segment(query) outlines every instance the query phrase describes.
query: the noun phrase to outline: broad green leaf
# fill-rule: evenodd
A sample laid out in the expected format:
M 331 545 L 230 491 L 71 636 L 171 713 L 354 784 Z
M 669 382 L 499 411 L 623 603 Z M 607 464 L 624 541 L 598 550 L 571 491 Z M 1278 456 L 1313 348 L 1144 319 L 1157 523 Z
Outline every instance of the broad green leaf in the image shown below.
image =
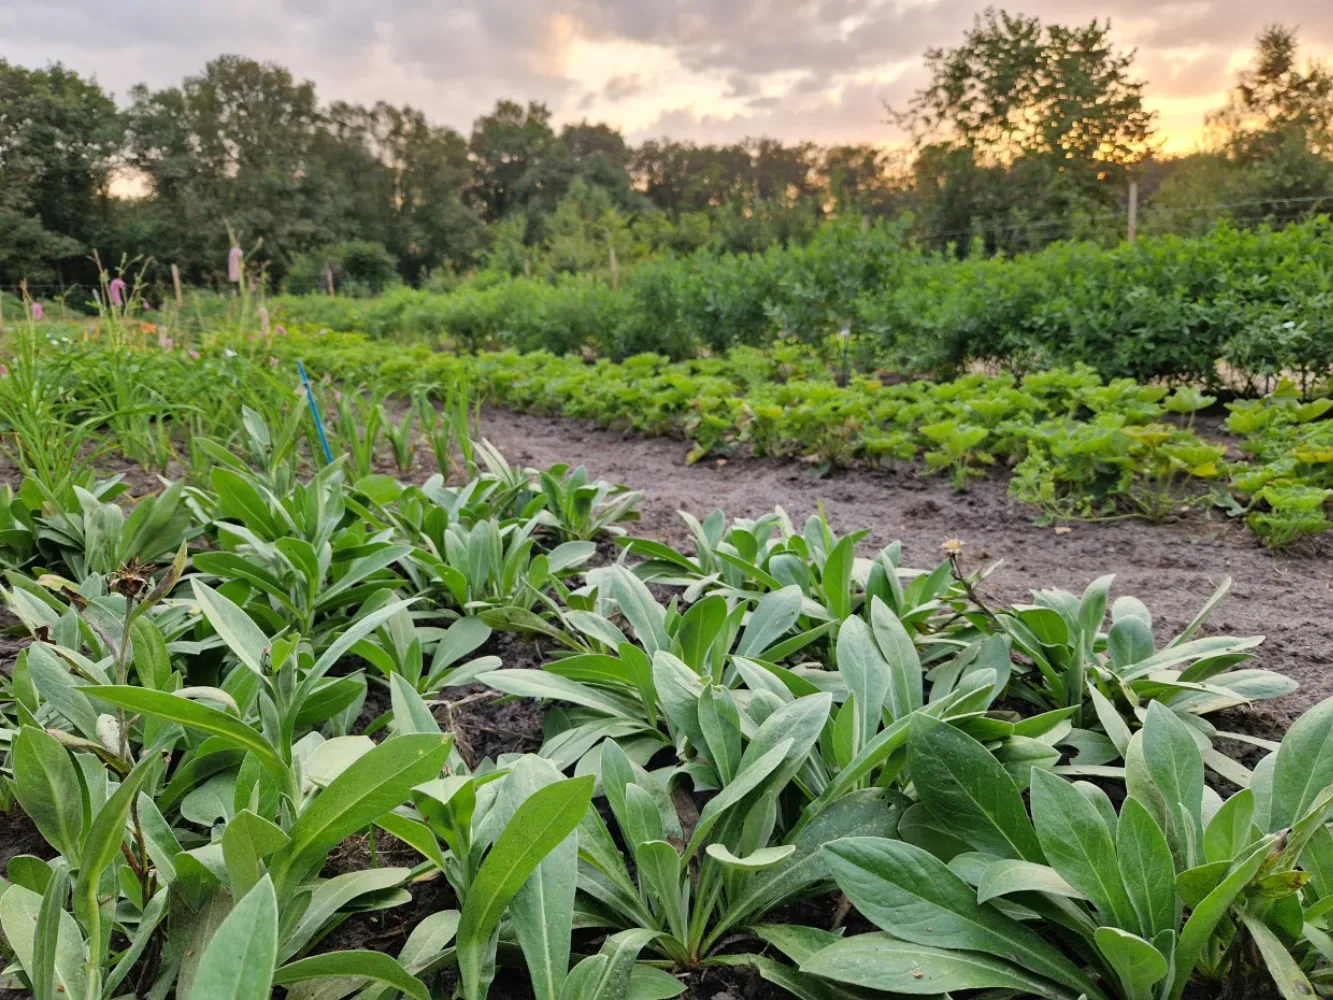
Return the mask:
M 706 751 L 724 786 L 733 780 L 739 767 L 741 758 L 741 728 L 739 712 L 728 688 L 710 684 L 703 689 L 698 701 L 698 723 L 707 747 L 698 748 Z
M 977 901 L 981 903 L 1016 892 L 1043 892 L 1074 899 L 1087 899 L 1085 895 L 1070 884 L 1051 867 L 1015 859 L 998 859 L 987 865 L 977 885 Z
M 1150 988 L 1165 977 L 1169 971 L 1167 959 L 1150 943 L 1137 935 L 1117 928 L 1102 926 L 1095 933 L 1095 941 L 1099 950 L 1114 970 L 1121 983 L 1127 1000 L 1152 1000 Z
M 167 720 L 217 737 L 233 747 L 254 753 L 284 789 L 290 786 L 289 769 L 277 751 L 261 733 L 235 717 L 215 708 L 193 701 L 178 694 L 150 690 L 132 686 L 100 686 L 86 690 L 95 693 L 97 697 L 114 705 Z
M 913 714 L 908 758 L 914 785 L 922 802 L 940 822 L 978 851 L 1045 864 L 1043 851 L 1013 779 L 981 744 L 954 727 L 921 714 Z
M 7 887 L 0 897 L 0 928 L 19 963 L 31 976 L 35 965 L 34 956 L 43 896 L 23 886 L 15 884 Z M 52 962 L 52 982 L 58 991 L 63 987 L 62 997 L 83 998 L 86 994 L 88 977 L 84 965 L 85 958 L 83 937 L 73 916 L 62 910 L 59 919 L 55 949 L 46 951 Z
M 271 989 L 277 952 L 278 906 L 271 879 L 266 875 L 234 907 L 214 933 L 199 962 L 190 990 L 190 1000 L 257 1000 L 268 997 Z
M 1121 877 L 1112 833 L 1099 811 L 1087 797 L 1062 778 L 1043 771 L 1033 772 L 1032 791 L 1032 811 L 1038 836 L 1048 862 L 1060 875 L 1092 901 L 1104 921 L 1125 928 L 1137 928 L 1138 921 Z
M 11 756 L 14 792 L 22 808 L 50 845 L 71 862 L 79 857 L 85 820 L 85 797 L 78 773 L 68 751 L 44 730 L 25 725 L 11 744 Z
M 1300 819 L 1323 790 L 1333 783 L 1333 698 L 1328 698 L 1305 712 L 1294 722 L 1283 738 L 1276 755 L 1272 781 L 1272 793 L 1267 830 L 1273 832 L 1290 827 Z
M 527 963 L 530 982 L 537 1000 L 559 1000 L 569 965 L 578 865 L 578 836 L 576 830 L 554 847 L 541 860 L 510 903 L 510 919 Z M 510 821 L 524 801 L 537 791 L 563 780 L 562 776 L 548 761 L 526 754 L 517 761 L 501 787 L 499 800 L 493 809 L 503 821 Z
M 62 936 L 67 939 L 66 906 L 70 888 L 69 869 L 61 864 L 51 875 L 41 900 L 29 971 L 34 997 L 57 997 L 67 989 L 61 981 L 64 977 L 63 970 L 57 971 L 68 948 L 67 943 L 62 947 Z
M 394 673 L 390 678 L 391 705 L 394 716 L 394 731 L 399 734 L 416 733 L 440 733 L 441 729 L 432 712 L 418 693 L 400 674 Z
M 640 644 L 651 654 L 670 648 L 664 625 L 664 610 L 655 600 L 645 584 L 624 566 L 616 565 L 611 568 L 611 593 L 625 618 L 633 627 Z
M 609 715 L 630 719 L 635 718 L 635 713 L 625 704 L 602 690 L 541 670 L 514 668 L 478 674 L 477 681 L 498 691 L 532 698 L 561 701 L 597 710 Z
M 978 904 L 975 891 L 936 857 L 921 849 L 899 841 L 871 838 L 837 840 L 826 848 L 834 879 L 858 911 L 875 925 L 908 942 L 962 951 L 981 952 L 1003 959 L 1090 996 L 1098 992 L 1090 979 L 1075 965 L 1033 931 L 987 904 Z
M 1009 963 L 976 952 L 954 951 L 907 942 L 882 933 L 855 935 L 821 950 L 799 965 L 800 971 L 835 981 L 897 994 L 934 996 L 960 990 L 1002 988 L 1053 1000 L 1074 1000 L 1078 995 Z
M 855 543 L 857 539 L 855 535 L 848 535 L 839 540 L 828 553 L 822 572 L 821 582 L 826 605 L 831 614 L 837 619 L 844 620 L 851 615 L 851 586 L 852 574 L 855 558 Z
M 681 871 L 682 860 L 675 847 L 663 840 L 641 843 L 635 848 L 634 858 L 641 887 L 646 898 L 654 902 L 664 918 L 672 936 L 680 942 L 687 939 L 687 908 L 684 896 L 689 887 L 682 885 Z
M 287 845 L 290 839 L 280 827 L 249 810 L 243 810 L 229 821 L 223 833 L 221 845 L 233 895 L 236 899 L 249 892 L 263 874 L 261 862 Z
M 260 676 L 265 676 L 266 672 L 264 662 L 271 640 L 238 605 L 197 578 L 191 581 L 195 597 L 208 621 L 240 661 Z
M 893 678 L 889 664 L 881 653 L 869 626 L 860 617 L 849 617 L 840 628 L 836 644 L 838 671 L 845 683 L 850 697 L 855 699 L 854 728 L 851 732 L 850 759 L 879 731 L 885 704 Z M 894 694 L 891 707 L 894 718 L 901 716 L 898 694 Z
M 796 849 L 795 845 L 789 845 L 760 848 L 743 858 L 737 857 L 723 844 L 715 843 L 708 845 L 705 850 L 708 856 L 726 867 L 744 871 L 757 871 L 772 868 L 780 864 L 793 854 Z
M 707 675 L 710 668 L 710 652 L 718 634 L 724 625 L 728 612 L 726 600 L 717 594 L 696 601 L 681 618 L 674 635 L 674 645 L 681 659 L 701 675 Z
M 1136 798 L 1129 796 L 1123 802 L 1116 829 L 1116 850 L 1123 883 L 1138 920 L 1139 935 L 1152 942 L 1160 933 L 1177 928 L 1178 912 L 1174 887 L 1175 871 L 1169 845 L 1164 834 L 1147 809 Z
M 392 737 L 354 762 L 304 809 L 288 831 L 292 843 L 274 858 L 271 867 L 275 885 L 283 899 L 289 898 L 297 884 L 321 866 L 328 851 L 354 833 L 367 826 L 408 799 L 414 786 L 438 777 L 448 757 L 453 738 L 436 734 L 412 734 Z
M 890 670 L 891 678 L 888 706 L 894 720 L 923 705 L 923 679 L 919 655 L 911 638 L 897 617 L 882 600 L 875 596 L 871 599 L 870 616 L 876 642 Z
M 608 936 L 598 955 L 590 957 L 580 964 L 593 963 L 576 984 L 575 978 L 578 968 L 572 970 L 563 995 L 570 1000 L 621 1000 L 630 996 L 631 980 L 637 958 L 643 947 L 658 936 L 659 932 L 645 928 L 634 928 Z
M 347 950 L 330 952 L 301 959 L 282 966 L 273 974 L 272 985 L 287 986 L 300 982 L 330 977 L 354 976 L 384 984 L 419 1000 L 430 1000 L 430 995 L 424 983 L 406 971 L 399 961 L 383 953 L 364 950 Z
M 304 777 L 319 788 L 325 788 L 356 761 L 376 747 L 376 743 L 367 735 L 333 737 L 319 744 L 305 758 L 302 765 Z
M 463 992 L 467 1000 L 480 1000 L 484 996 L 483 969 L 487 955 L 494 946 L 493 937 L 506 908 L 543 857 L 574 830 L 590 803 L 595 777 L 588 775 L 558 782 L 536 791 L 524 801 L 493 845 L 471 886 L 464 904 L 458 932 L 457 952 Z
M 799 587 L 792 585 L 767 593 L 758 600 L 736 645 L 735 656 L 752 657 L 761 654 L 787 633 L 800 617 L 802 606 L 802 594 Z
M 1165 805 L 1166 822 L 1164 830 L 1177 858 L 1192 864 L 1193 858 L 1187 847 L 1202 840 L 1202 800 L 1204 785 L 1204 765 L 1197 743 L 1184 722 L 1173 712 L 1159 702 L 1153 700 L 1149 705 L 1142 733 L 1143 762 Z M 1181 809 L 1188 818 L 1188 830 Z

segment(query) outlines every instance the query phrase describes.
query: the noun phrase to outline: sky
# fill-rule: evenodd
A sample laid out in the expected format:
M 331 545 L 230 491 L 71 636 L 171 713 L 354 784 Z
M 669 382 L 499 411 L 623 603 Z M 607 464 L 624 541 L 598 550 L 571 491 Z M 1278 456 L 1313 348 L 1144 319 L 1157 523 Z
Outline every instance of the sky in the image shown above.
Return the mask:
M 922 57 L 926 47 L 956 45 L 986 0 L 189 0 L 0 0 L 0 57 L 33 67 L 57 60 L 96 79 L 122 101 L 136 82 L 158 87 L 177 83 L 220 53 L 237 53 L 286 65 L 298 77 L 315 81 L 322 100 L 407 103 L 464 132 L 500 98 L 546 101 L 558 122 L 587 119 L 619 126 L 633 142 L 663 135 L 709 143 L 765 135 L 788 141 L 895 143 L 901 139 L 885 121 L 884 103 L 901 107 L 926 80 Z M 1306 54 L 1333 59 L 1333 1 L 1325 0 L 1024 0 L 1005 9 L 1069 24 L 1110 16 L 1116 45 L 1137 49 L 1137 64 L 1167 152 L 1187 152 L 1200 142 L 1203 114 L 1224 102 L 1228 86 L 1250 57 L 1254 35 L 1270 22 L 1298 26 Z

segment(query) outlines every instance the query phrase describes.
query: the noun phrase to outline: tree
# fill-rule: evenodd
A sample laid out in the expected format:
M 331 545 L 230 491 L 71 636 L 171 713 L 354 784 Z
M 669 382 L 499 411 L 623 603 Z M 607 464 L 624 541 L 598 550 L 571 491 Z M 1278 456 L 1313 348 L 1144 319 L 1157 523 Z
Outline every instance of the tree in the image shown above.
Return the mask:
M 495 222 L 536 200 L 547 200 L 552 210 L 564 192 L 564 185 L 552 184 L 551 160 L 567 157 L 569 153 L 558 142 L 550 124 L 551 114 L 546 105 L 531 101 L 526 108 L 514 101 L 501 100 L 491 114 L 479 118 L 474 124 L 468 147 L 473 161 L 475 187 L 487 222 Z M 568 171 L 557 170 L 558 175 Z
M 1083 26 L 1044 25 L 1037 19 L 991 9 L 978 16 L 959 48 L 927 50 L 926 63 L 932 79 L 900 113 L 890 109 L 891 120 L 907 130 L 919 152 L 914 172 L 927 219 L 941 229 L 975 228 L 976 219 L 991 227 L 1017 207 L 1050 220 L 1108 206 L 1121 196 L 1123 176 L 1150 151 L 1155 115 L 1142 105 L 1143 82 L 1131 76 L 1133 53 L 1116 51 L 1110 41 L 1110 23 L 1094 20 Z M 1031 234 L 1035 220 L 1028 220 L 1024 231 Z M 1003 223 L 1005 230 L 1017 230 L 1020 225 Z M 1065 235 L 1055 228 L 1049 236 Z M 943 215 L 933 210 L 947 205 Z
M 95 277 L 91 263 L 83 260 L 107 232 L 109 213 L 108 185 L 114 159 L 121 145 L 124 129 L 114 103 L 97 84 L 56 63 L 42 70 L 29 70 L 0 59 L 0 280 L 7 284 L 25 278 L 37 282 Z
M 1254 66 L 1240 73 L 1226 106 L 1208 116 L 1208 124 L 1221 132 L 1224 144 L 1234 158 L 1256 160 L 1269 155 L 1284 142 L 1283 136 L 1298 132 L 1304 135 L 1311 150 L 1317 154 L 1333 153 L 1333 71 L 1312 59 L 1303 72 L 1298 65 L 1299 40 L 1295 29 L 1274 25 L 1263 30 L 1257 38 Z
M 328 179 L 320 172 L 306 174 L 321 122 L 313 83 L 295 81 L 286 69 L 237 56 L 223 56 L 209 63 L 201 75 L 187 78 L 181 86 L 154 92 L 143 86 L 134 87 L 128 118 L 129 139 L 128 162 L 146 177 L 155 197 L 157 234 L 153 251 L 162 261 L 177 261 L 192 280 L 219 279 L 226 266 L 228 222 L 248 246 L 262 239 L 263 255 L 279 275 L 292 253 L 327 242 L 340 210 L 331 192 L 316 190 L 316 182 Z

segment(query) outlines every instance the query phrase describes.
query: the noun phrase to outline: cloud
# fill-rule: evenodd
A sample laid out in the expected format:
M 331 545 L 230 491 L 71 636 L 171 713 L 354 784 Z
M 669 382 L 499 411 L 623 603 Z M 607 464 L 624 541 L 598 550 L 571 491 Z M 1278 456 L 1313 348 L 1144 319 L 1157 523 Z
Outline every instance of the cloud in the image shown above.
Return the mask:
M 749 134 L 822 141 L 891 141 L 895 135 L 884 122 L 883 103 L 902 105 L 923 81 L 922 54 L 928 47 L 954 45 L 988 0 L 371 0 L 129 0 L 110 7 L 100 0 L 5 0 L 0 6 L 0 56 L 31 66 L 57 60 L 92 76 L 123 99 L 134 83 L 170 86 L 225 51 L 286 64 L 298 78 L 314 79 L 324 100 L 411 102 L 437 120 L 465 130 L 500 97 L 547 102 L 561 121 L 587 115 L 618 125 L 633 136 L 669 134 L 699 140 L 733 141 Z M 1136 68 L 1148 81 L 1148 99 L 1163 110 L 1162 127 L 1183 137 L 1201 123 L 1203 111 L 1218 105 L 1255 35 L 1267 23 L 1297 24 L 1311 53 L 1333 54 L 1333 8 L 1324 0 L 1168 0 L 1024 0 L 1023 13 L 1072 24 L 1110 15 L 1117 45 L 1138 48 Z

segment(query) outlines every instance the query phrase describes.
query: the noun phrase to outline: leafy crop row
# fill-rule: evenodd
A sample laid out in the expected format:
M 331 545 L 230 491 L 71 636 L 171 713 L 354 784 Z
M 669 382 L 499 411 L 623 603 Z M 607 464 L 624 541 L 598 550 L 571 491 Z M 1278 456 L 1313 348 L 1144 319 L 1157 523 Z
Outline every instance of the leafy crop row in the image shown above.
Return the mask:
M 1218 401 L 1190 386 L 1141 385 L 1125 378 L 1106 382 L 1089 369 L 1049 370 L 1024 376 L 971 374 L 949 382 L 887 383 L 861 375 L 840 387 L 813 353 L 797 345 L 731 351 L 726 357 L 673 363 L 657 355 L 635 356 L 620 364 L 535 353 L 458 356 L 328 333 L 287 338 L 273 348 L 282 357 L 302 356 L 347 383 L 402 385 L 405 380 L 469 384 L 475 394 L 519 409 L 584 418 L 652 434 L 681 436 L 692 440 L 691 461 L 745 447 L 769 457 L 817 456 L 826 467 L 860 461 L 874 464 L 919 459 L 960 487 L 995 465 L 1013 464 L 1011 487 L 1015 495 L 1059 519 L 1131 516 L 1159 520 L 1201 503 L 1214 503 L 1245 519 L 1265 543 L 1280 546 L 1330 527 L 1323 508 L 1333 486 L 1333 442 L 1326 419 L 1329 398 L 1303 402 L 1294 384 L 1285 380 L 1263 399 L 1231 401 L 1225 429 L 1201 434 L 1195 416 Z
M 278 310 L 294 322 L 387 336 L 443 336 L 471 350 L 505 348 L 561 354 L 589 350 L 614 360 L 649 351 L 680 360 L 745 345 L 762 346 L 786 335 L 817 346 L 846 325 L 851 331 L 860 356 L 903 370 L 953 374 L 980 360 L 1020 372 L 1086 364 L 1106 378 L 1157 378 L 1260 387 L 1287 373 L 1307 389 L 1332 373 L 1333 243 L 1327 218 L 1273 231 L 1220 228 L 1204 238 L 1154 237 L 1112 248 L 1066 243 L 1020 258 L 967 259 L 921 253 L 891 227 L 825 226 L 809 247 L 770 250 L 761 255 L 697 255 L 645 263 L 615 289 L 591 277 L 572 277 L 555 284 L 521 278 L 489 286 L 467 285 L 445 296 L 402 290 L 370 302 L 312 297 L 280 299 Z
M 1080 595 L 1038 589 L 1029 604 L 989 607 L 953 552 L 929 571 L 901 566 L 899 545 L 862 555 L 863 530 L 841 535 L 820 515 L 797 525 L 781 509 L 755 520 L 685 517 L 693 543 L 683 550 L 627 534 L 640 496 L 570 469 L 516 469 L 462 424 L 448 448 L 448 472 L 416 485 L 353 471 L 347 454 L 304 481 L 284 435 L 247 406 L 237 455 L 205 445 L 197 478 L 135 499 L 86 468 L 49 479 L 33 464 L 10 503 L 3 596 L 27 640 L 3 686 L 4 790 L 40 831 L 50 851 L 10 861 L 0 906 L 10 979 L 39 997 L 259 998 L 281 985 L 296 997 L 484 997 L 503 970 L 520 970 L 541 1000 L 671 998 L 686 972 L 741 965 L 796 998 L 990 991 L 1058 999 L 1177 1000 L 1190 983 L 1246 989 L 1272 980 L 1286 996 L 1311 996 L 1331 984 L 1333 699 L 1313 708 L 1278 743 L 1223 728 L 1219 712 L 1291 692 L 1295 682 L 1251 664 L 1263 638 L 1204 633 L 1225 583 L 1181 633 L 1164 636 L 1145 604 L 1098 578 Z M 454 710 L 490 690 L 548 705 L 538 752 L 477 759 Z M 334 929 L 412 903 L 413 925 L 392 953 L 335 948 Z M 500 631 L 536 643 L 535 667 L 504 664 Z M 1221 751 L 1229 741 L 1262 752 L 1253 768 Z M 369 858 L 344 849 L 361 837 Z
M 13 456 L 53 489 L 65 487 L 108 446 L 148 468 L 166 471 L 184 464 L 197 481 L 216 463 L 235 464 L 234 449 L 288 486 L 302 457 L 323 454 L 302 397 L 291 392 L 295 363 L 302 358 L 317 378 L 313 393 L 322 406 L 334 452 L 347 455 L 358 478 L 390 465 L 407 475 L 423 442 L 446 474 L 456 445 L 468 446 L 469 395 L 524 410 L 592 419 L 604 425 L 689 439 L 691 461 L 744 449 L 775 458 L 816 456 L 823 469 L 856 462 L 875 464 L 921 460 L 928 471 L 948 476 L 959 489 L 989 469 L 1011 467 L 1011 492 L 1055 520 L 1135 516 L 1158 521 L 1194 506 L 1212 503 L 1245 520 L 1264 542 L 1278 547 L 1329 529 L 1325 503 L 1333 493 L 1333 449 L 1326 397 L 1306 402 L 1288 379 L 1263 398 L 1230 402 L 1224 426 L 1197 420 L 1217 400 L 1190 386 L 1141 385 L 1124 378 L 1106 382 L 1089 369 L 1051 370 L 1024 376 L 971 374 L 949 382 L 886 383 L 877 377 L 855 376 L 841 386 L 815 352 L 797 344 L 735 349 L 725 356 L 673 363 L 658 355 L 637 355 L 620 364 L 544 353 L 457 355 L 346 334 L 285 332 L 264 337 L 228 335 L 192 350 L 112 346 L 97 337 L 38 340 L 22 335 L 14 370 L 0 379 L 0 423 L 9 429 Z M 0 529 L 31 533 L 23 509 L 0 497 Z M 258 435 L 245 410 L 254 413 L 265 431 Z M 28 508 L 41 501 L 30 486 Z

